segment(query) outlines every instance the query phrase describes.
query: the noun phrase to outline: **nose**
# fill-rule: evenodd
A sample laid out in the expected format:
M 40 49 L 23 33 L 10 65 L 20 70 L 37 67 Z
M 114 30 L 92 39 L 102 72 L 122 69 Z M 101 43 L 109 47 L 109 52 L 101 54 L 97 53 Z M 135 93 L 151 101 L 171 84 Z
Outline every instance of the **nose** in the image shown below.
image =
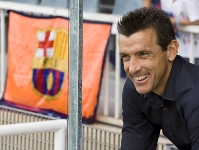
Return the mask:
M 138 58 L 137 58 L 133 56 L 131 56 L 129 64 L 129 72 L 130 74 L 134 74 L 139 71 L 141 70 L 141 66 Z

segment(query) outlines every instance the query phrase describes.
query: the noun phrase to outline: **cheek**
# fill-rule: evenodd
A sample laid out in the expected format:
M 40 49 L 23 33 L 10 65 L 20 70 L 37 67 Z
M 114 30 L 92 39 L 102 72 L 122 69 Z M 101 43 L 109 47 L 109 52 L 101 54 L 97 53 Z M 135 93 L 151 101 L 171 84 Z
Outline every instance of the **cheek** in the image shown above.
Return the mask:
M 154 67 L 156 78 L 162 78 L 162 75 L 163 77 L 166 73 L 167 69 L 167 64 L 165 59 L 164 61 L 164 57 L 163 59 L 154 64 Z

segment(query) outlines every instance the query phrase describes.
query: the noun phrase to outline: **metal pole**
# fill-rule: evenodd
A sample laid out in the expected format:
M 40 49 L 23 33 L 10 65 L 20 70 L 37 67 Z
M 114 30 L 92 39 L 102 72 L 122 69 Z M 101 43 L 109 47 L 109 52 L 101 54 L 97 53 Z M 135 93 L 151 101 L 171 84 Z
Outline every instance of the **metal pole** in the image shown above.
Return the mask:
M 65 150 L 65 127 L 62 127 L 54 133 L 54 150 Z
M 190 60 L 189 58 L 190 63 L 193 63 L 194 65 L 194 37 L 193 33 L 190 33 Z
M 0 71 L 1 75 L 0 76 L 1 77 L 0 82 L 0 100 L 3 95 L 5 80 L 5 55 L 6 57 L 5 52 L 5 17 L 4 10 L 2 9 L 0 9 L 0 20 L 1 18 L 0 23 L 1 21 L 0 28 L 1 28 L 0 33 L 1 31 L 0 40 L 1 40 L 0 45 L 1 45 L 0 50 L 0 69 L 1 67 Z
M 70 3 L 70 11 L 69 9 L 70 15 L 70 35 L 69 66 L 69 96 L 70 100 L 69 127 L 69 150 L 80 150 L 81 148 L 82 127 L 82 55 L 83 27 L 83 1 L 81 0 L 71 0 Z
M 121 64 L 120 66 L 121 60 L 119 59 L 121 59 L 119 55 L 119 46 L 117 42 L 118 38 L 119 38 L 119 34 L 117 32 L 116 35 L 116 48 L 115 59 L 116 57 L 115 62 L 116 66 L 115 67 L 115 112 L 114 116 L 117 120 L 120 116 L 120 105 L 121 107 L 120 102 L 121 101 L 120 98 L 121 100 L 120 95 L 120 76 Z

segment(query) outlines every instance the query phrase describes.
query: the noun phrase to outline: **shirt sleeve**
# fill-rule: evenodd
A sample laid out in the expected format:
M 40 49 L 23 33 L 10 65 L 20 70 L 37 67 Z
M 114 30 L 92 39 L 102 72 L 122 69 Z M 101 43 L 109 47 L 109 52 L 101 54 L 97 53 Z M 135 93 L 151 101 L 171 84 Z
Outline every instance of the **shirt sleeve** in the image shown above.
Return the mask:
M 131 82 L 128 78 L 126 82 L 127 83 L 125 83 L 122 96 L 123 100 L 122 99 L 123 119 L 122 137 L 121 146 L 121 150 L 156 150 L 157 144 L 158 139 L 160 130 L 153 125 L 144 114 L 141 110 L 141 109 L 138 102 L 139 100 L 138 94 L 135 90 L 135 88 L 131 86 L 130 88 L 129 84 Z
M 192 150 L 198 150 L 199 148 L 199 91 L 195 92 L 191 97 L 190 95 L 189 101 L 186 105 L 185 112 L 187 123 L 190 135 L 190 136 L 192 143 Z

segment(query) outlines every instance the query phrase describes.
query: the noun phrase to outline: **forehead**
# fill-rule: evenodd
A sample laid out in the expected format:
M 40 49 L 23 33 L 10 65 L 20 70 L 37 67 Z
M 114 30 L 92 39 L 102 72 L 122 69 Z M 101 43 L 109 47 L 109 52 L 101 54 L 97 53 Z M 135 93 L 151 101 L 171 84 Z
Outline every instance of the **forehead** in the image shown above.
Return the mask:
M 158 46 L 157 42 L 157 38 L 156 33 L 153 29 L 148 29 L 140 31 L 139 31 L 133 34 L 128 37 L 124 35 L 121 35 L 120 33 L 118 41 L 120 49 L 121 50 L 129 49 L 134 50 L 141 50 L 152 49 L 156 47 L 157 46 Z

